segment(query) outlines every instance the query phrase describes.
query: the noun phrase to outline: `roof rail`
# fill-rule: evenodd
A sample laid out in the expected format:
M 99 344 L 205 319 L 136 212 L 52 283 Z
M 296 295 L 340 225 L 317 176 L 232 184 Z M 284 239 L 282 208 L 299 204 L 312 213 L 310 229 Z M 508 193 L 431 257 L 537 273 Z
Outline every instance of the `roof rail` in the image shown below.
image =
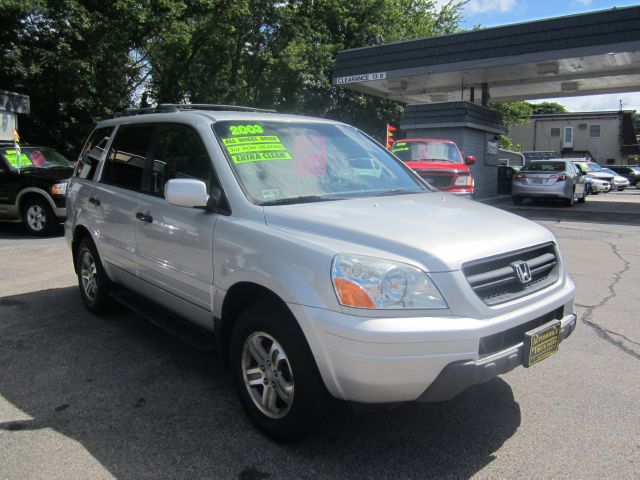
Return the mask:
M 183 110 L 202 110 L 225 111 L 238 111 L 245 112 L 268 113 L 277 113 L 276 110 L 266 109 L 261 109 L 252 107 L 229 105 L 207 104 L 174 104 L 162 103 L 155 107 L 141 108 L 128 108 L 121 112 L 117 112 L 110 116 L 103 119 L 116 118 L 122 117 L 156 113 L 160 113 L 175 112 Z
M 159 107 L 173 107 L 179 110 L 208 110 L 223 111 L 227 110 L 234 111 L 256 112 L 269 113 L 277 113 L 276 110 L 268 109 L 263 109 L 252 107 L 232 105 L 214 104 L 160 104 Z

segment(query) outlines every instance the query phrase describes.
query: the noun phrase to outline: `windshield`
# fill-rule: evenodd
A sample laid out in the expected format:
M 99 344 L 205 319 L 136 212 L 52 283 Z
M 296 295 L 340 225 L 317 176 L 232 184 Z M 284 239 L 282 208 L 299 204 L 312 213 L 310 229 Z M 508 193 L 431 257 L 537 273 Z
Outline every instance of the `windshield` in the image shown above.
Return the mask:
M 341 198 L 431 191 L 385 150 L 356 129 L 345 125 L 314 123 L 221 121 L 214 124 L 213 128 L 245 193 L 253 202 L 261 205 L 333 200 Z
M 586 165 L 589 171 L 594 172 L 598 172 L 602 171 L 602 167 L 597 163 L 593 162 L 588 162 L 590 163 L 586 163 Z
M 457 163 L 463 163 L 463 160 L 455 144 L 441 141 L 413 141 L 409 142 L 399 141 L 393 144 L 392 151 L 397 157 L 404 161 L 441 161 Z
M 31 168 L 72 168 L 73 166 L 71 162 L 58 152 L 51 148 L 45 147 L 22 147 L 19 156 L 13 146 L 8 148 L 0 148 L 0 154 L 12 170 Z

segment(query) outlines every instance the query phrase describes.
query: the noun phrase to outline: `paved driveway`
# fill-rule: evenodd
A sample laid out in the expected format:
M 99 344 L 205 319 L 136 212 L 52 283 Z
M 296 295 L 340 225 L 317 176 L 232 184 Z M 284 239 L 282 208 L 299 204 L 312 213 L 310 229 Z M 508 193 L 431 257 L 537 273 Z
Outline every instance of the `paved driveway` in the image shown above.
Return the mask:
M 640 259 L 639 196 L 629 191 L 613 213 L 597 202 L 614 202 L 615 193 L 570 209 L 548 205 L 511 209 L 549 227 L 559 239 L 567 267 L 578 286 L 576 303 L 580 322 L 573 336 L 561 345 L 560 353 L 529 369 L 520 369 L 470 390 L 443 404 L 409 404 L 379 408 L 340 403 L 326 426 L 309 439 L 291 446 L 274 443 L 257 432 L 242 413 L 227 373 L 212 354 L 195 351 L 130 312 L 122 311 L 105 318 L 92 317 L 81 305 L 67 248 L 61 236 L 39 239 L 23 236 L 18 226 L 0 223 L 0 478 L 235 478 L 240 479 L 395 478 L 637 478 L 640 467 L 640 328 L 635 307 L 640 283 Z

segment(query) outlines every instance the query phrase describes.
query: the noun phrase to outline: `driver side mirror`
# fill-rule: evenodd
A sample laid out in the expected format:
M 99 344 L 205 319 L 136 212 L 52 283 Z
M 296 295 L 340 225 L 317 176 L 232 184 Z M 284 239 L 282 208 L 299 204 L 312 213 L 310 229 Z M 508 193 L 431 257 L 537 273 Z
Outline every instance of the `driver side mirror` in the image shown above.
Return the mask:
M 470 165 L 471 165 L 475 164 L 476 160 L 475 156 L 471 155 L 465 157 L 465 164 Z

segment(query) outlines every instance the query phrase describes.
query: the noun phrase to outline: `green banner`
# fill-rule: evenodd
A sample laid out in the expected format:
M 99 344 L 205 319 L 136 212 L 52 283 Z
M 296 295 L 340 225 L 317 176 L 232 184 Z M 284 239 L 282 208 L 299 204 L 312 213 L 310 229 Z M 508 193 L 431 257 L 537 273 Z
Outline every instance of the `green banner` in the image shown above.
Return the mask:
M 223 139 L 222 141 L 225 146 L 229 146 L 233 145 L 255 143 L 281 143 L 278 136 L 247 136 L 249 137 L 227 138 Z

